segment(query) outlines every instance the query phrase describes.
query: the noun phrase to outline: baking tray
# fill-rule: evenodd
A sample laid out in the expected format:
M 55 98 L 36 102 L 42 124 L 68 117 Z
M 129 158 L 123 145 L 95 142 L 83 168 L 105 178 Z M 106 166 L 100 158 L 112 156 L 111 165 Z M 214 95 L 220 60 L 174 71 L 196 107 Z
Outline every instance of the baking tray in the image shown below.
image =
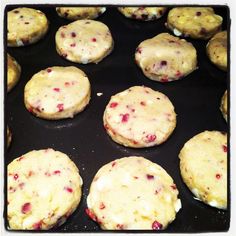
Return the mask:
M 145 39 L 153 37 L 162 32 L 169 32 L 164 25 L 168 14 L 158 20 L 151 22 L 142 22 L 129 19 L 120 14 L 114 6 L 109 6 L 106 12 L 96 20 L 104 22 L 110 29 L 115 42 L 114 52 L 97 65 L 93 64 L 82 65 L 67 61 L 56 53 L 54 36 L 58 28 L 71 22 L 58 16 L 55 10 L 55 5 L 27 5 L 27 6 L 39 9 L 45 13 L 50 22 L 50 29 L 44 39 L 33 45 L 19 48 L 6 48 L 6 12 L 20 5 L 8 5 L 5 10 L 5 82 L 6 80 L 6 52 L 10 53 L 18 61 L 22 68 L 22 73 L 19 83 L 10 93 L 6 94 L 6 81 L 5 85 L 5 128 L 7 123 L 13 133 L 13 141 L 10 148 L 6 150 L 6 138 L 5 142 L 5 171 L 8 164 L 15 158 L 32 150 L 51 148 L 61 151 L 69 155 L 79 168 L 82 177 L 84 182 L 81 203 L 73 215 L 68 218 L 67 222 L 58 228 L 50 230 L 50 232 L 102 232 L 99 226 L 85 215 L 86 200 L 91 182 L 98 169 L 108 162 L 118 158 L 134 155 L 142 156 L 162 166 L 173 178 L 179 190 L 179 196 L 182 202 L 182 209 L 177 213 L 176 220 L 165 230 L 160 232 L 203 232 L 228 231 L 230 221 L 230 203 L 227 211 L 219 210 L 208 206 L 196 200 L 183 182 L 180 175 L 178 154 L 185 142 L 195 135 L 205 130 L 211 130 L 230 131 L 222 116 L 219 107 L 222 95 L 229 84 L 229 74 L 218 69 L 210 63 L 205 52 L 207 41 L 188 39 L 197 49 L 198 59 L 198 69 L 186 77 L 178 81 L 167 83 L 160 83 L 147 79 L 136 65 L 134 61 L 134 52 L 139 43 Z M 134 149 L 124 147 L 113 142 L 106 133 L 103 127 L 102 117 L 105 107 L 111 96 L 134 85 L 143 85 L 162 92 L 168 96 L 174 105 L 177 116 L 177 127 L 168 140 L 160 146 L 144 149 Z M 45 68 L 56 65 L 61 66 L 73 65 L 83 70 L 89 77 L 92 88 L 92 95 L 90 103 L 84 111 L 71 119 L 56 121 L 47 121 L 35 117 L 26 110 L 23 101 L 24 86 L 32 75 Z M 224 6 L 214 6 L 215 12 L 223 17 L 223 30 L 230 26 L 229 9 Z M 4 219 L 5 217 L 5 228 L 8 229 L 5 203 Z M 5 175 L 5 202 L 6 204 L 6 173 Z M 96 94 L 102 92 L 102 97 Z

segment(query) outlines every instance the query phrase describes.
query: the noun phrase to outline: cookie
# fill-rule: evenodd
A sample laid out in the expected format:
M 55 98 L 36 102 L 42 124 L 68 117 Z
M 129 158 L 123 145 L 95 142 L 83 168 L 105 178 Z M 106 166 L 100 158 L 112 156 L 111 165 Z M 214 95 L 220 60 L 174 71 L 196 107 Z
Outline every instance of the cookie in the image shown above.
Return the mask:
M 176 127 L 176 114 L 174 110 L 174 107 L 168 97 L 162 93 L 143 86 L 134 86 L 124 91 L 112 96 L 105 110 L 103 118 L 104 126 L 110 137 L 116 142 L 122 145 L 135 148 L 152 147 L 150 146 L 158 145 L 166 141 Z
M 80 202 L 81 196 L 82 179 L 79 174 L 79 170 L 66 154 L 52 149 L 46 149 L 44 150 L 31 151 L 14 160 L 8 165 L 7 170 L 8 175 L 7 182 L 7 199 L 8 203 L 7 208 L 7 214 L 9 225 L 11 229 L 31 230 L 46 230 L 63 224 L 66 220 L 75 210 Z
M 187 186 L 196 197 L 199 200 L 213 207 L 221 209 L 227 209 L 227 135 L 218 131 L 205 131 L 190 139 L 190 140 L 186 142 L 179 155 L 180 161 L 180 169 L 183 180 Z
M 223 20 L 221 16 L 215 14 L 213 8 L 207 7 L 178 7 L 170 10 L 168 14 L 166 26 L 177 36 L 190 37 L 196 39 L 203 39 L 205 40 L 211 38 L 215 34 L 221 30 L 221 26 Z
M 192 72 L 197 68 L 197 57 L 196 50 L 192 44 L 183 39 L 180 39 L 171 35 L 167 33 L 162 33 L 150 39 L 145 40 L 139 44 L 136 50 L 135 55 L 135 59 L 136 63 L 141 69 L 146 77 L 150 78 L 149 79 L 161 82 L 168 82 L 176 80 L 186 76 Z
M 56 9 L 57 13 L 59 16 L 67 19 L 72 20 L 89 19 L 94 19 L 98 17 L 106 11 L 106 7 L 57 7 Z
M 220 109 L 224 118 L 226 121 L 227 123 L 227 89 L 222 97 L 221 102 Z
M 87 204 L 88 208 L 86 210 L 88 216 L 98 223 L 102 229 L 113 230 L 164 230 L 175 218 L 177 213 L 181 207 L 181 202 L 178 198 L 178 190 L 172 179 L 162 167 L 142 157 L 132 156 L 118 159 L 107 164 L 100 168 L 93 179 L 87 199 Z
M 39 10 L 36 10 L 31 8 L 27 8 L 23 7 L 24 8 L 17 8 L 8 12 L 7 17 L 7 46 L 14 47 L 19 47 L 35 43 L 38 41 L 47 33 L 48 29 L 49 23 L 44 13 Z
M 96 21 L 92 20 L 77 20 L 67 25 L 60 27 L 56 34 L 55 41 L 56 39 L 56 49 L 59 55 L 70 61 L 84 64 L 91 63 L 97 63 L 110 54 L 113 49 L 113 40 L 109 29 L 106 25 L 101 22 Z
M 7 90 L 8 92 L 16 85 L 19 80 L 21 73 L 21 67 L 13 57 L 8 54 L 7 55 Z
M 85 73 L 81 70 L 77 68 L 72 66 L 68 67 L 60 67 L 56 66 L 42 70 L 34 75 L 27 83 L 25 87 L 24 94 L 24 100 L 27 110 L 38 117 L 46 119 L 53 120 L 68 118 L 73 118 L 73 116 L 82 111 L 86 106 L 89 103 L 91 91 L 90 87 L 90 83 Z
M 9 147 L 11 143 L 12 139 L 12 134 L 8 126 L 7 127 L 7 147 Z
M 208 56 L 211 62 L 215 65 L 222 70 L 227 71 L 227 31 L 223 31 L 216 34 L 216 35 L 211 38 L 207 45 L 206 50 Z
M 163 16 L 167 9 L 166 7 L 118 7 L 118 9 L 125 17 L 134 19 L 139 20 L 146 21 L 150 21 L 158 19 Z

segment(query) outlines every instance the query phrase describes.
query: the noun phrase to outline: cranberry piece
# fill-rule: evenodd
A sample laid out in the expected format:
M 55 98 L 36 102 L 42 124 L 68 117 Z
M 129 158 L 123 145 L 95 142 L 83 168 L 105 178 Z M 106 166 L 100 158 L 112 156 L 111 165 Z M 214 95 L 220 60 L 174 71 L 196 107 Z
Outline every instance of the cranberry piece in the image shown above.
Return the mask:
M 140 55 L 142 52 L 142 50 L 139 46 L 136 50 L 136 53 L 137 51 Z
M 65 38 L 65 33 L 63 32 L 61 32 L 61 37 L 64 38 Z
M 116 227 L 121 230 L 124 229 L 124 225 L 122 224 L 117 224 Z
M 63 84 L 67 87 L 70 86 L 70 82 L 66 82 Z
M 76 33 L 74 32 L 72 32 L 71 35 L 72 37 L 76 37 Z
M 201 14 L 201 12 L 199 10 L 197 13 L 196 11 L 196 16 L 200 16 Z
M 142 101 L 139 103 L 143 106 L 146 106 L 146 103 L 143 101 Z
M 58 104 L 57 107 L 60 113 L 61 112 L 64 110 L 64 104 L 60 103 L 62 104 Z
M 42 220 L 40 220 L 40 221 L 33 224 L 33 229 L 36 230 L 40 230 L 42 227 Z
M 52 70 L 53 69 L 49 68 L 47 70 L 48 73 L 52 72 Z
M 223 151 L 226 152 L 227 152 L 227 146 L 225 145 L 221 146 L 223 147 Z
M 60 170 L 56 170 L 52 173 L 55 174 L 60 174 L 62 172 Z
M 161 66 L 166 66 L 167 65 L 167 61 L 163 61 L 165 60 L 161 61 L 160 65 L 161 63 Z
M 146 175 L 147 179 L 151 180 L 155 178 L 153 177 L 155 176 L 148 174 Z
M 112 102 L 109 107 L 111 108 L 115 108 L 118 104 L 117 102 Z
M 59 92 L 60 92 L 60 88 L 53 88 L 54 91 Z
M 86 213 L 92 220 L 97 221 L 97 217 L 96 216 L 92 211 L 87 208 L 85 210 Z
M 116 162 L 112 162 L 112 166 L 113 168 L 116 164 Z
M 176 190 L 177 189 L 175 184 L 174 184 L 170 186 L 173 190 Z
M 99 208 L 100 209 L 102 210 L 105 209 L 105 206 L 103 202 L 101 202 Z
M 13 176 L 14 180 L 17 180 L 19 178 L 18 174 L 16 174 Z
M 64 188 L 67 192 L 72 193 L 73 191 L 73 189 L 69 187 L 67 187 Z
M 92 38 L 92 42 L 96 42 L 98 40 L 96 38 Z
M 70 47 L 75 47 L 76 45 L 76 43 L 72 43 L 71 45 L 70 43 Z
M 148 142 L 152 142 L 156 140 L 156 135 L 152 134 L 148 134 L 146 137 Z
M 24 215 L 25 214 L 27 214 L 30 210 L 31 212 L 31 203 L 27 202 L 29 203 L 25 203 L 23 206 L 22 204 L 21 211 Z
M 129 114 L 128 113 L 120 115 L 122 116 L 122 121 L 121 119 L 122 123 L 128 122 L 129 118 Z
M 152 229 L 155 230 L 161 230 L 163 226 L 163 225 L 157 221 L 154 221 L 152 224 Z
M 176 72 L 176 76 L 179 77 L 183 74 L 178 70 Z
M 217 173 L 215 177 L 218 179 L 222 178 L 221 177 L 221 174 L 219 174 Z
M 161 82 L 168 82 L 169 81 L 168 78 L 163 78 L 162 77 Z

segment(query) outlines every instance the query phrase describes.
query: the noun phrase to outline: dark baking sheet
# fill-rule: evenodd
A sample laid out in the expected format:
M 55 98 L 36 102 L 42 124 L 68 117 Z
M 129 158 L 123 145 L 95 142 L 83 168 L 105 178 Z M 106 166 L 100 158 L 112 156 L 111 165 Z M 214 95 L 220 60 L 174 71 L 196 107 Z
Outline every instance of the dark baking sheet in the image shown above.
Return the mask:
M 36 44 L 20 48 L 7 48 L 5 39 L 5 60 L 7 51 L 18 61 L 22 68 L 20 82 L 8 95 L 5 91 L 5 128 L 7 123 L 13 133 L 13 141 L 8 151 L 5 144 L 5 168 L 15 158 L 34 149 L 42 149 L 50 147 L 68 154 L 78 167 L 84 182 L 82 199 L 78 208 L 65 224 L 58 228 L 49 231 L 56 232 L 97 232 L 101 231 L 98 225 L 85 215 L 86 199 L 91 182 L 95 174 L 101 166 L 115 159 L 132 155 L 140 155 L 162 166 L 173 178 L 179 190 L 179 196 L 182 202 L 182 209 L 177 214 L 176 219 L 164 232 L 190 232 L 225 231 L 229 229 L 230 211 L 217 210 L 193 199 L 192 195 L 183 182 L 180 175 L 178 154 L 185 142 L 193 136 L 205 130 L 214 130 L 227 131 L 228 127 L 219 109 L 220 101 L 229 81 L 228 74 L 221 71 L 211 64 L 206 55 L 205 48 L 207 41 L 187 39 L 196 47 L 198 55 L 198 69 L 182 80 L 169 83 L 160 83 L 148 80 L 134 62 L 134 51 L 138 44 L 145 39 L 152 37 L 162 32 L 168 32 L 164 25 L 167 14 L 161 19 L 151 22 L 143 22 L 127 19 L 112 6 L 98 19 L 109 26 L 115 42 L 115 48 L 111 55 L 98 64 L 81 65 L 64 60 L 56 53 L 54 37 L 57 30 L 61 25 L 68 24 L 68 20 L 58 17 L 53 6 L 30 6 L 44 11 L 50 22 L 50 29 L 45 38 Z M 103 127 L 102 118 L 105 107 L 111 96 L 134 85 L 144 85 L 160 91 L 166 94 L 174 104 L 177 115 L 177 126 L 174 132 L 164 144 L 149 149 L 136 149 L 126 148 L 113 142 L 106 133 Z M 25 109 L 23 101 L 23 93 L 26 82 L 36 73 L 42 69 L 55 65 L 60 66 L 74 65 L 83 70 L 89 77 L 92 87 L 92 95 L 90 104 L 83 112 L 71 119 L 56 121 L 47 121 L 35 117 Z M 223 29 L 229 28 L 229 11 L 227 7 L 218 6 L 213 9 L 224 18 Z M 5 203 L 5 226 L 7 229 L 6 205 Z M 18 6 L 7 6 L 6 11 L 11 9 Z M 100 92 L 104 95 L 96 96 Z

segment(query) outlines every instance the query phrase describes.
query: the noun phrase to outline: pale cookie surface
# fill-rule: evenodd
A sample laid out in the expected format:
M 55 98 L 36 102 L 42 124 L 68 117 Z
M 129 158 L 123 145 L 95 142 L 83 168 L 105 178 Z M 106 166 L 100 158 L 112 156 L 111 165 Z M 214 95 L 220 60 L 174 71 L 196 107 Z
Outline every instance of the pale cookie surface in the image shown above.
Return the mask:
M 165 7 L 119 7 L 118 9 L 122 14 L 128 18 L 137 19 L 135 20 L 149 21 L 153 20 L 158 19 L 163 16 L 163 15 L 166 11 L 167 8 Z
M 199 39 L 207 39 L 211 37 L 221 29 L 222 22 L 223 20 L 221 16 L 215 14 L 213 8 L 207 7 L 177 7 L 169 11 L 167 21 L 167 27 L 177 36 L 189 37 Z
M 227 135 L 218 131 L 205 131 L 190 139 L 190 140 L 186 142 L 179 155 L 180 161 L 180 169 L 183 180 L 191 191 L 198 199 L 211 206 L 221 209 L 227 209 Z
M 207 54 L 211 62 L 217 66 L 219 68 L 225 71 L 227 71 L 227 31 L 223 31 L 218 33 L 208 42 L 206 49 L 207 53 Z
M 101 22 L 96 21 L 92 20 L 77 20 L 67 25 L 60 27 L 56 34 L 56 49 L 59 54 L 67 60 L 75 62 L 84 64 L 91 63 L 97 63 L 110 54 L 113 48 L 113 40 L 109 29 L 106 25 Z
M 8 166 L 8 177 L 7 214 L 10 228 L 13 229 L 40 230 L 45 230 L 63 224 L 66 220 L 75 210 L 80 202 L 82 181 L 78 169 L 68 156 L 61 152 L 50 149 L 46 149 L 44 150 L 32 151 L 12 161 Z
M 115 230 L 158 230 L 165 229 L 175 218 L 177 213 L 181 207 L 181 202 L 178 198 L 178 191 L 172 179 L 162 167 L 142 157 L 131 156 L 133 157 L 126 157 L 110 162 L 99 169 L 92 182 L 87 200 L 88 209 L 86 210 L 89 217 L 98 222 L 102 229 Z
M 11 143 L 12 139 L 12 134 L 8 126 L 7 127 L 7 147 L 9 147 Z
M 8 29 L 7 38 L 8 46 L 15 47 L 26 46 L 24 45 L 32 44 L 38 41 L 45 35 L 48 30 L 48 21 L 44 13 L 41 12 L 41 11 L 30 8 L 17 8 L 13 10 L 8 12 L 7 17 L 7 31 Z
M 145 40 L 139 44 L 136 50 L 135 55 L 135 60 L 137 64 L 142 70 L 145 76 L 152 80 L 163 82 L 168 82 L 176 80 L 186 76 L 197 68 L 197 56 L 196 51 L 192 44 L 183 39 L 180 39 L 171 35 L 167 33 L 162 33 L 152 38 Z
M 89 103 L 91 91 L 90 87 L 90 83 L 85 73 L 81 70 L 75 67 L 55 67 L 57 66 L 48 68 L 37 73 L 28 81 L 25 87 L 24 94 L 24 100 L 26 108 L 35 115 L 41 118 L 54 120 L 58 119 L 71 118 L 76 114 L 82 111 L 86 106 Z
M 221 102 L 220 109 L 225 120 L 227 121 L 227 89 L 222 97 Z
M 70 20 L 89 19 L 94 19 L 98 17 L 106 11 L 106 8 L 104 7 L 57 7 L 56 10 L 59 16 Z
M 136 148 L 149 147 L 160 144 L 167 140 L 175 128 L 176 124 L 176 114 L 174 110 L 174 107 L 168 97 L 162 93 L 143 86 L 134 86 L 124 91 L 112 96 L 105 110 L 103 118 L 105 128 L 107 132 L 114 141 L 122 145 Z
M 7 55 L 7 90 L 8 92 L 16 85 L 19 80 L 21 73 L 21 67 L 13 57 L 8 54 Z

